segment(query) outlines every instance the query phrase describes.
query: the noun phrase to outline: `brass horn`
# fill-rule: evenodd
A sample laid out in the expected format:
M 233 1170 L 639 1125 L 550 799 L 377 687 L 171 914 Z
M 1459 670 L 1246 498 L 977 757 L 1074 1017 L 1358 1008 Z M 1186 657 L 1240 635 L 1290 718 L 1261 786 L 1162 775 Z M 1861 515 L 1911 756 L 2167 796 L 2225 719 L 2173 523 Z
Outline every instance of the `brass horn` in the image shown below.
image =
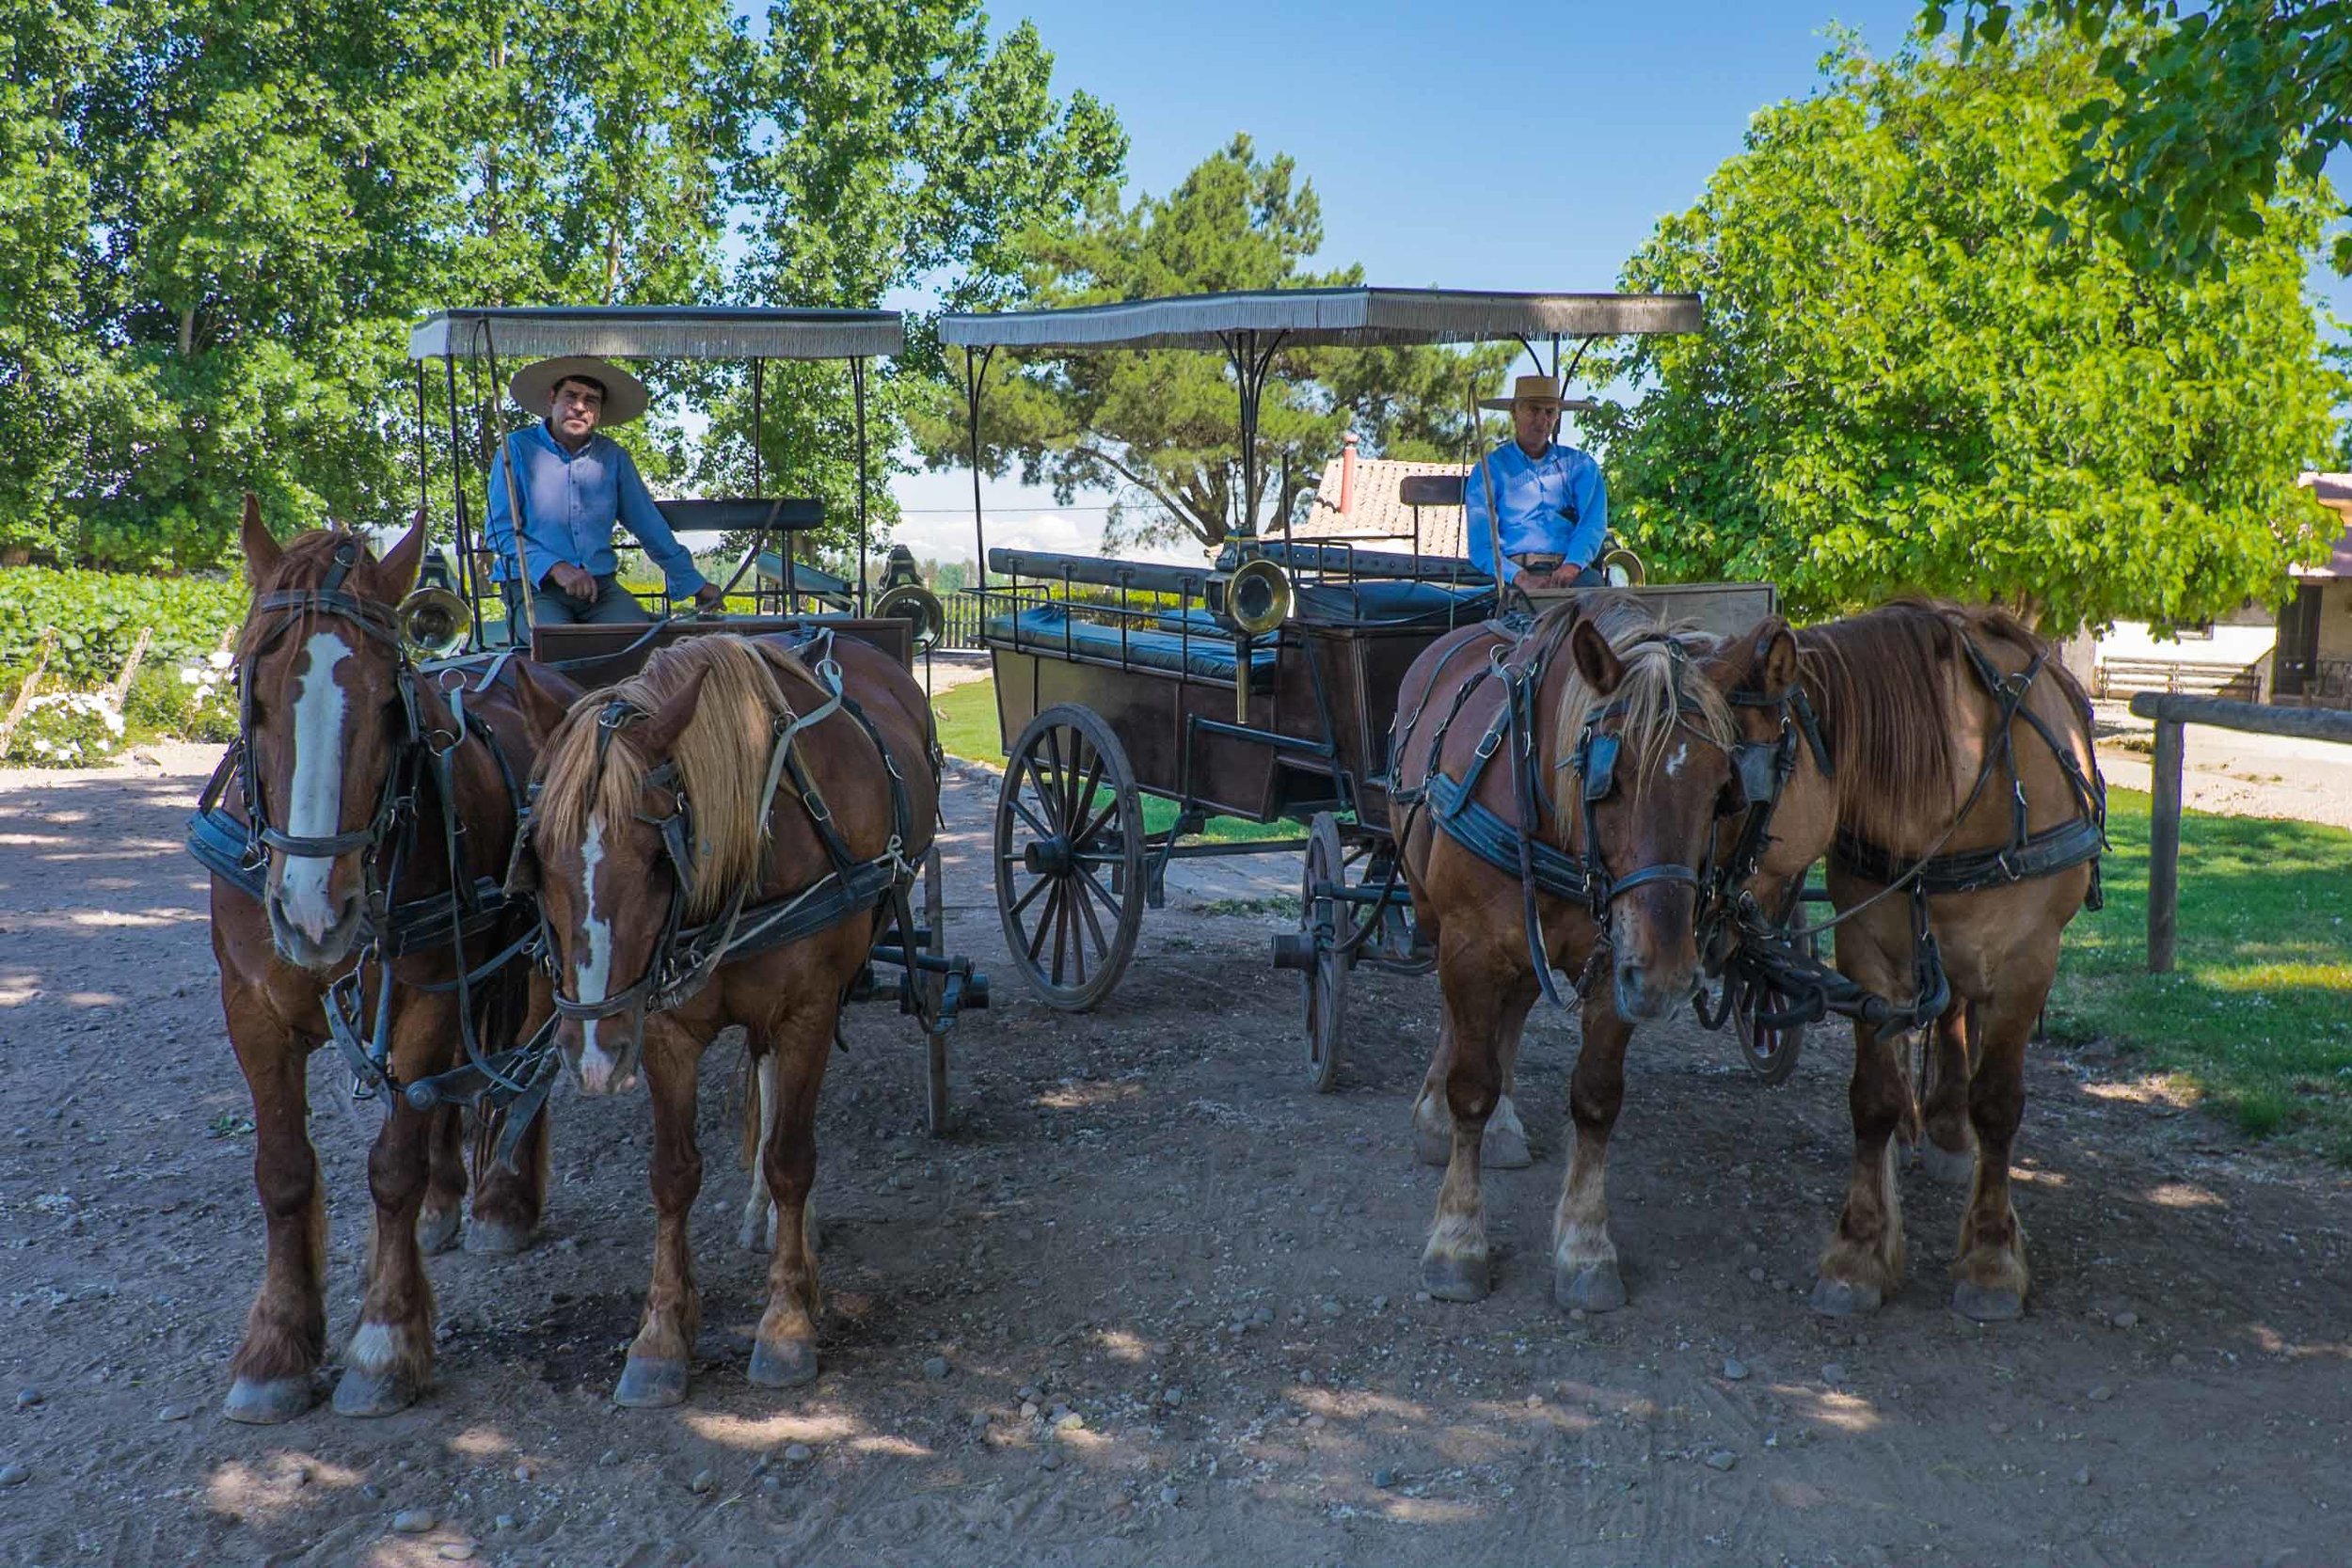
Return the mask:
M 1612 536 L 1597 566 L 1606 583 L 1613 587 L 1641 587 L 1646 581 L 1646 566 L 1642 557 L 1631 548 L 1618 542 Z
M 465 646 L 473 626 L 473 614 L 464 599 L 453 590 L 439 586 L 418 587 L 401 601 L 394 615 L 402 643 L 413 657 L 421 660 L 450 657 Z
M 1291 584 L 1283 568 L 1272 560 L 1258 556 L 1245 562 L 1223 578 L 1221 602 L 1216 607 L 1232 626 L 1245 634 L 1254 636 L 1277 629 L 1288 616 L 1293 596 Z
M 933 592 L 920 582 L 905 582 L 890 589 L 874 601 L 872 612 L 876 618 L 902 618 L 910 623 L 913 647 L 916 655 L 927 653 L 939 642 L 945 632 L 945 610 L 941 601 Z

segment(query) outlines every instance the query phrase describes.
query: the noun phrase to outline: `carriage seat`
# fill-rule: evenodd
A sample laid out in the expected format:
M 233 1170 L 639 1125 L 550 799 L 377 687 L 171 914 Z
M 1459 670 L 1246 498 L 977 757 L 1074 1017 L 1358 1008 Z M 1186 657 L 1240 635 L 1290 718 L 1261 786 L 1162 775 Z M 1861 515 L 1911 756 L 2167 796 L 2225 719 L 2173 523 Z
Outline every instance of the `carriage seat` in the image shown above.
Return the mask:
M 1235 631 L 1206 609 L 1198 607 L 1187 610 L 1165 611 L 1156 617 L 1155 625 L 1160 630 L 1173 634 L 1188 634 L 1194 640 L 1208 638 L 1217 640 L 1229 647 L 1235 639 Z M 1273 646 L 1279 637 L 1273 632 L 1255 634 L 1249 641 L 1253 648 Z
M 1455 588 L 1442 583 L 1404 579 L 1360 578 L 1351 582 L 1342 578 L 1295 585 L 1294 592 L 1295 616 L 1304 624 L 1315 626 L 1443 626 L 1479 622 L 1492 615 L 1495 596 L 1489 587 Z
M 1236 653 L 1230 637 L 1184 636 L 1170 630 L 1131 629 L 1122 634 L 1118 627 L 1073 620 L 1059 605 L 1041 605 L 1016 615 L 993 615 L 986 625 L 988 639 L 1046 657 L 1067 653 L 1089 658 L 1118 662 L 1123 657 L 1130 665 L 1214 679 L 1233 680 L 1237 673 Z M 1275 671 L 1278 653 L 1271 641 L 1249 650 L 1252 679 Z

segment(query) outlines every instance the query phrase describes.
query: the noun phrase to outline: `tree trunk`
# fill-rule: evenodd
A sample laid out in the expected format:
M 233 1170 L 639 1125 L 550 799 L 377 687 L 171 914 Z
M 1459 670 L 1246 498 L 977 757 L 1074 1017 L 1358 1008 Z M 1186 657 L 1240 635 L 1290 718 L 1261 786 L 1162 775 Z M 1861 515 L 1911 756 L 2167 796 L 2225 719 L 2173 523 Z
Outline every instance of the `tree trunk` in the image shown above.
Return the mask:
M 189 357 L 193 356 L 196 317 L 196 309 L 192 305 L 181 310 L 178 336 L 178 351 L 183 357 Z

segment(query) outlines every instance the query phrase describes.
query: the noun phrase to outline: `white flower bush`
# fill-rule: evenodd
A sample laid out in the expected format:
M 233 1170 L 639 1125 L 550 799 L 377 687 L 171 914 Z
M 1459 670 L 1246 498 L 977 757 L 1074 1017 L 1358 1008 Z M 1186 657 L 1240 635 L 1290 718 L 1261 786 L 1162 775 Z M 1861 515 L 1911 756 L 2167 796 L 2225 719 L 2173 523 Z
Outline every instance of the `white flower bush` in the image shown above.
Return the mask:
M 112 757 L 123 744 L 124 723 L 122 714 L 104 694 L 58 692 L 35 697 L 11 738 L 7 761 L 37 767 L 66 768 L 96 765 Z

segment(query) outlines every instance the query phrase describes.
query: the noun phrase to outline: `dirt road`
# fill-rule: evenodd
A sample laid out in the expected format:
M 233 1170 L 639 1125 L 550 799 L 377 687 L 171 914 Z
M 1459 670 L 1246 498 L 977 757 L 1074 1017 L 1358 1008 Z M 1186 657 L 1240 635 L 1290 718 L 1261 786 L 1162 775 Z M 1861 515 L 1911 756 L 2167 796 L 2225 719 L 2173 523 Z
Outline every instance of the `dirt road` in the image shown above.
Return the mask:
M 222 1037 L 199 874 L 177 842 L 203 758 L 181 748 L 160 768 L 0 784 L 0 1561 L 652 1564 L 982 1562 L 2327 1563 L 2352 1558 L 2352 1299 L 2345 1179 L 2244 1150 L 2221 1129 L 2055 1050 L 2036 1059 L 2021 1198 L 2039 1278 L 2026 1321 L 1981 1328 L 1947 1311 L 1943 1277 L 1961 1195 L 1907 1176 L 1912 1282 L 1873 1320 L 1831 1324 L 1807 1311 L 1804 1289 L 1845 1177 L 1843 1044 L 1821 1037 L 1789 1086 L 1763 1090 L 1687 1022 L 1639 1037 L 1613 1188 L 1632 1304 L 1611 1317 L 1571 1322 L 1545 1299 L 1571 1024 L 1545 1018 L 1530 1032 L 1525 1099 L 1538 1165 L 1491 1179 L 1492 1227 L 1504 1253 L 1495 1297 L 1470 1308 L 1418 1300 L 1415 1271 L 1437 1175 L 1409 1162 L 1406 1111 L 1434 1030 L 1433 983 L 1359 976 L 1341 1093 L 1301 1090 L 1295 981 L 1265 967 L 1271 915 L 1155 911 L 1127 986 L 1098 1017 L 1048 1015 L 1001 975 L 997 1008 L 959 1027 L 954 1137 L 926 1138 L 917 1042 L 893 1015 L 863 1013 L 831 1070 L 821 1125 L 825 1376 L 798 1395 L 755 1390 L 742 1377 L 764 1264 L 731 1243 L 746 1179 L 732 1167 L 731 1072 L 706 1080 L 707 1183 L 696 1215 L 707 1323 L 691 1402 L 671 1413 L 621 1412 L 607 1402 L 648 1271 L 645 1103 L 557 1098 L 554 1194 L 543 1244 L 525 1258 L 437 1257 L 441 1382 L 419 1408 L 388 1420 L 238 1428 L 215 1414 L 262 1253 L 243 1087 Z M 311 1073 L 312 1125 L 333 1196 L 332 1338 L 349 1335 L 363 1221 L 363 1132 L 326 1055 Z M 952 788 L 954 942 L 985 959 L 1001 950 L 976 841 L 989 802 L 971 782 Z

